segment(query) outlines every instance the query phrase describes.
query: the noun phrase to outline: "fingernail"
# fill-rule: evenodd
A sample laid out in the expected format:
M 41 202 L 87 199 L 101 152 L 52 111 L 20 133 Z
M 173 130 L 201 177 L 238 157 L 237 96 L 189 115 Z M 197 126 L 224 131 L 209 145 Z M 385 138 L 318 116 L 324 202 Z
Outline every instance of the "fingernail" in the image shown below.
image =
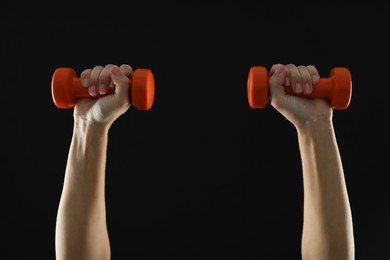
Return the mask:
M 306 83 L 305 82 L 304 91 L 305 93 L 309 94 L 310 92 L 310 84 Z
M 302 85 L 299 83 L 297 83 L 296 86 L 296 91 L 297 93 L 301 93 L 302 91 Z
M 121 72 L 120 71 L 118 67 L 116 66 L 114 66 L 114 68 L 113 66 L 111 70 L 114 75 L 120 75 Z
M 96 86 L 94 85 L 93 85 L 89 88 L 89 92 L 91 96 L 96 96 L 97 94 Z
M 86 78 L 84 79 L 83 80 L 83 86 L 88 87 L 88 84 L 89 82 L 87 78 Z
M 275 71 L 275 74 L 279 74 L 282 73 L 282 72 L 284 68 L 285 67 L 280 64 L 278 64 Z
M 316 75 L 313 75 L 312 77 L 312 81 L 315 82 L 317 82 L 318 78 Z
M 285 82 L 285 86 L 290 86 L 291 82 L 290 84 L 290 79 L 287 77 L 286 76 Z
M 99 93 L 102 94 L 106 94 L 107 90 L 106 86 L 104 85 L 106 84 L 100 84 L 99 87 Z

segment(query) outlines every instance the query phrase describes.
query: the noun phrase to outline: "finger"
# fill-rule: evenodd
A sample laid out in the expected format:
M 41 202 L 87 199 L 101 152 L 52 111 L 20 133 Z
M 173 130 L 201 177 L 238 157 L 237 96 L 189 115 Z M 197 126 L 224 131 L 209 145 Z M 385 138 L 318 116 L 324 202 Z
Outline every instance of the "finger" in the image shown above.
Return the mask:
M 287 70 L 285 70 L 286 75 L 284 83 L 281 85 L 286 86 L 290 86 L 289 73 L 289 71 Z M 276 69 L 279 64 L 281 65 L 282 64 L 279 63 L 275 64 L 271 67 L 269 75 L 272 76 L 274 73 Z
M 312 91 L 312 78 L 309 71 L 306 66 L 300 65 L 302 66 L 298 66 L 298 69 L 302 79 L 303 93 L 308 94 L 310 94 Z
M 283 87 L 283 83 L 284 83 L 286 75 L 286 71 L 287 71 L 284 65 L 280 64 L 278 64 L 274 67 L 273 71 L 272 76 L 270 72 L 269 82 L 269 86 L 272 98 L 280 95 L 285 95 Z
M 121 64 L 123 65 L 119 66 L 120 71 L 126 76 L 130 79 L 133 75 L 133 71 L 132 67 L 127 64 Z M 114 89 L 115 85 L 111 79 L 109 87 Z
M 110 71 L 111 77 L 112 80 L 116 87 L 116 89 L 115 94 L 120 98 L 124 105 L 128 104 L 129 102 L 129 88 L 130 80 L 126 75 L 122 73 L 118 66 L 113 66 Z
M 89 87 L 89 92 L 92 96 L 96 96 L 98 94 L 99 78 L 100 72 L 105 68 L 101 67 L 103 66 L 97 65 L 92 70 L 90 74 L 89 81 L 90 82 Z
M 102 95 L 107 94 L 111 79 L 110 72 L 111 68 L 115 65 L 109 64 L 108 65 L 107 64 L 101 72 L 100 71 L 98 82 L 98 89 L 100 94 Z
M 119 68 L 122 73 L 129 78 L 132 78 L 133 74 L 133 70 L 131 66 L 127 64 L 122 64 Z
M 271 68 L 269 72 L 269 76 L 272 76 L 273 75 L 275 71 L 279 64 L 280 66 L 280 63 L 279 63 L 275 63 L 277 64 L 274 64 Z
M 89 79 L 92 69 L 85 69 L 80 75 L 80 79 L 83 87 L 89 87 Z
M 302 93 L 303 88 L 302 87 L 302 79 L 298 69 L 296 65 L 292 64 L 289 64 L 285 66 L 289 72 L 290 76 L 290 83 L 292 88 L 295 93 Z
M 308 69 L 310 74 L 312 78 L 312 82 L 314 85 L 318 83 L 320 78 L 319 73 L 316 67 L 312 65 L 308 65 L 307 68 Z

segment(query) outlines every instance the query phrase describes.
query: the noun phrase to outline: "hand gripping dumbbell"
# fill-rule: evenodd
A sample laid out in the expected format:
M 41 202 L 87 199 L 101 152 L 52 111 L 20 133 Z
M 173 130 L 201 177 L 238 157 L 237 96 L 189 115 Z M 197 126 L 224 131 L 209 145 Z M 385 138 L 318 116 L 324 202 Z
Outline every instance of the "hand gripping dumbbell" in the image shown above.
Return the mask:
M 318 83 L 314 85 L 311 94 L 297 93 L 293 92 L 292 87 L 284 87 L 285 91 L 287 94 L 300 96 L 308 98 L 327 98 L 330 105 L 333 109 L 340 110 L 346 109 L 349 105 L 351 99 L 352 89 L 352 82 L 351 75 L 348 69 L 343 67 L 336 67 L 331 70 L 328 78 L 320 78 Z M 247 83 L 247 94 L 249 105 L 253 108 L 264 108 L 266 105 L 269 98 L 268 78 L 268 73 L 266 68 L 261 66 L 254 66 L 250 68 Z
M 76 99 L 81 98 L 98 98 L 109 94 L 113 94 L 115 90 L 110 88 L 107 94 L 102 95 L 92 96 L 89 94 L 88 89 L 82 86 L 80 78 L 77 77 L 75 70 L 71 68 L 62 67 L 56 69 L 52 77 L 52 81 L 51 88 L 53 101 L 58 108 L 71 108 L 75 106 Z M 130 88 L 129 95 L 131 103 L 138 110 L 149 110 L 153 104 L 154 96 L 154 78 L 150 69 L 138 69 L 134 71 L 133 76 L 130 81 Z

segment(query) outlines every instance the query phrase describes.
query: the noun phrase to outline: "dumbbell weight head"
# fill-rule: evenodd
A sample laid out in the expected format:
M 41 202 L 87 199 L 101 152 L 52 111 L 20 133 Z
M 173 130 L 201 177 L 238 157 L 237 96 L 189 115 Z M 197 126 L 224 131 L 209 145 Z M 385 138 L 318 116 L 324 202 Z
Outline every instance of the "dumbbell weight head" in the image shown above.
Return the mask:
M 264 108 L 267 104 L 269 96 L 268 79 L 268 73 L 266 68 L 262 66 L 254 66 L 250 68 L 248 77 L 247 82 L 247 94 L 248 100 L 250 107 L 255 108 Z
M 331 84 L 332 88 L 331 93 L 329 99 L 329 103 L 331 107 L 338 110 L 342 110 L 347 109 L 350 103 L 352 92 L 352 80 L 350 72 L 347 68 L 341 67 L 335 67 L 330 71 L 329 78 L 332 82 Z

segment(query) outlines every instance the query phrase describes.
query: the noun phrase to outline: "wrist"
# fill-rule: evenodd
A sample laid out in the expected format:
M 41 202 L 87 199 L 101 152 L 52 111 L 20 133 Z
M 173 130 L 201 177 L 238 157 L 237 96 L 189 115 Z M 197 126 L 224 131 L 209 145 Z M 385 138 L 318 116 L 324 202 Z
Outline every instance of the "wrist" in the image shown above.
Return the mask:
M 317 117 L 310 118 L 310 119 L 295 125 L 296 128 L 299 133 L 310 134 L 315 133 L 319 133 L 324 132 L 333 131 L 333 126 L 332 119 L 327 116 L 315 116 Z
M 103 135 L 107 134 L 109 129 L 109 125 L 107 123 L 99 122 L 82 117 L 75 117 L 74 120 L 74 129 L 75 133 L 79 133 L 80 134 L 85 135 L 88 133 L 95 133 L 99 135 Z

